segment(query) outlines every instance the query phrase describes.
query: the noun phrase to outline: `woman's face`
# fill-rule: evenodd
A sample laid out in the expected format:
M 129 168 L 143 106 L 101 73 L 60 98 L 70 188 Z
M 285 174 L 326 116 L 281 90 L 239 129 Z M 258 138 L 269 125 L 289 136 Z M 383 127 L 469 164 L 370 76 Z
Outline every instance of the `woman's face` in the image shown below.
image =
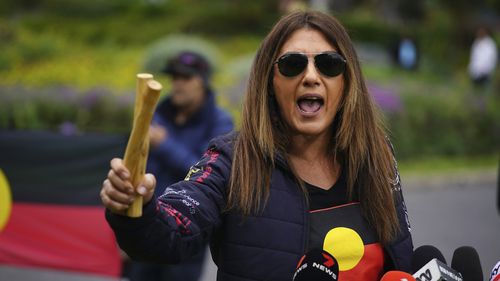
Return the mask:
M 338 109 L 338 106 L 342 95 L 344 83 L 344 78 L 342 73 L 334 77 L 328 77 L 319 72 L 314 63 L 314 57 L 317 53 L 321 53 L 327 51 L 337 51 L 325 38 L 321 32 L 311 29 L 303 28 L 294 32 L 282 47 L 279 53 L 278 58 L 287 53 L 294 52 L 306 53 L 308 59 L 308 63 L 304 71 L 297 75 L 292 77 L 287 77 L 280 73 L 277 63 L 274 67 L 273 86 L 277 102 L 281 112 L 281 116 L 287 124 L 292 130 L 293 135 L 317 136 L 323 134 L 328 133 Z

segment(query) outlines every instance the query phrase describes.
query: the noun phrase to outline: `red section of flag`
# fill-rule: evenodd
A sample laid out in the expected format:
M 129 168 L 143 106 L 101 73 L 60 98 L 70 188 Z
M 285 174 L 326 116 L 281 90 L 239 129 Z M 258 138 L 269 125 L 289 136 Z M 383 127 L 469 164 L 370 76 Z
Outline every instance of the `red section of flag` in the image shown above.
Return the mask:
M 353 268 L 349 270 L 339 272 L 339 280 L 347 281 L 354 280 L 380 280 L 382 273 L 380 270 L 383 269 L 384 257 L 383 249 L 380 243 L 372 243 L 364 246 L 364 254 L 358 264 Z
M 83 272 L 116 277 L 121 274 L 121 261 L 119 251 L 113 234 L 106 222 L 104 216 L 103 207 L 20 203 L 14 203 L 8 224 L 0 234 L 0 264 L 61 269 L 72 271 Z

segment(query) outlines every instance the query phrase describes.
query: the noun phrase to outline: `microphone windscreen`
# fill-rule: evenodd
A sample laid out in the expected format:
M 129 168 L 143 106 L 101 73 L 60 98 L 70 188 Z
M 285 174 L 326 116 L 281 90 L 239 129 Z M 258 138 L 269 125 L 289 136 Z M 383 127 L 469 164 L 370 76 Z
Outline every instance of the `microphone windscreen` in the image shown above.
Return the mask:
M 483 273 L 481 265 L 479 256 L 477 252 L 473 247 L 467 246 L 462 246 L 455 250 L 452 258 L 451 267 L 461 273 L 464 281 L 470 281 L 483 280 Z
M 498 262 L 497 262 L 495 266 L 492 268 L 490 276 L 489 281 L 500 281 L 500 261 Z
M 305 254 L 299 262 L 297 268 L 293 277 L 293 281 L 337 281 L 338 277 L 339 269 L 337 261 L 332 255 L 325 251 L 320 249 L 313 249 Z
M 443 255 L 440 250 L 433 246 L 429 245 L 423 245 L 414 250 L 412 260 L 412 268 L 413 272 L 416 272 L 424 266 L 431 260 L 435 258 L 442 262 L 442 263 L 446 264 L 446 261 Z
M 405 272 L 399 271 L 387 271 L 383 276 L 380 281 L 416 281 L 416 279 L 411 275 Z

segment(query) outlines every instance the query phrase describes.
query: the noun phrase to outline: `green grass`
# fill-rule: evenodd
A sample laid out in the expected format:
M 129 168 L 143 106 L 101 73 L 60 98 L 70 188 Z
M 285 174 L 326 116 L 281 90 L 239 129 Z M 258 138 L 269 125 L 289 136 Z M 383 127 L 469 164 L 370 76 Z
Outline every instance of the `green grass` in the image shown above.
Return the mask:
M 449 174 L 470 173 L 485 171 L 496 171 L 500 162 L 500 154 L 500 153 L 481 156 L 459 157 L 436 157 L 418 158 L 409 160 L 401 161 L 398 164 L 400 172 L 405 175 L 415 176 L 424 174 L 429 175 Z

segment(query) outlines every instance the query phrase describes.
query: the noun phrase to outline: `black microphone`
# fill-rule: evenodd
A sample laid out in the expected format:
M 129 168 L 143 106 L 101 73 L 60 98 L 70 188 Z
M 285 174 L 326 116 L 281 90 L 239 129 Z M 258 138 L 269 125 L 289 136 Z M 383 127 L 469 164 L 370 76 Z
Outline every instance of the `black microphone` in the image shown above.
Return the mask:
M 461 273 L 464 281 L 483 281 L 483 273 L 481 265 L 479 256 L 477 252 L 473 247 L 467 246 L 462 246 L 455 250 L 452 258 L 451 267 Z
M 464 281 L 460 273 L 457 271 L 447 266 L 444 257 L 440 251 L 436 248 L 430 245 L 426 245 L 418 248 L 414 251 L 412 262 L 412 266 L 414 271 L 413 277 L 418 281 Z M 421 268 L 417 269 L 421 264 L 425 264 Z
M 447 263 L 443 255 L 440 250 L 435 247 L 431 245 L 423 245 L 414 250 L 412 260 L 412 268 L 413 272 L 417 272 L 419 270 L 426 264 L 433 259 L 436 258 L 443 263 Z
M 320 249 L 313 249 L 305 254 L 301 259 L 298 264 L 295 272 L 293 277 L 293 281 L 337 281 L 338 277 L 339 269 L 337 261 L 332 255 L 325 251 Z

